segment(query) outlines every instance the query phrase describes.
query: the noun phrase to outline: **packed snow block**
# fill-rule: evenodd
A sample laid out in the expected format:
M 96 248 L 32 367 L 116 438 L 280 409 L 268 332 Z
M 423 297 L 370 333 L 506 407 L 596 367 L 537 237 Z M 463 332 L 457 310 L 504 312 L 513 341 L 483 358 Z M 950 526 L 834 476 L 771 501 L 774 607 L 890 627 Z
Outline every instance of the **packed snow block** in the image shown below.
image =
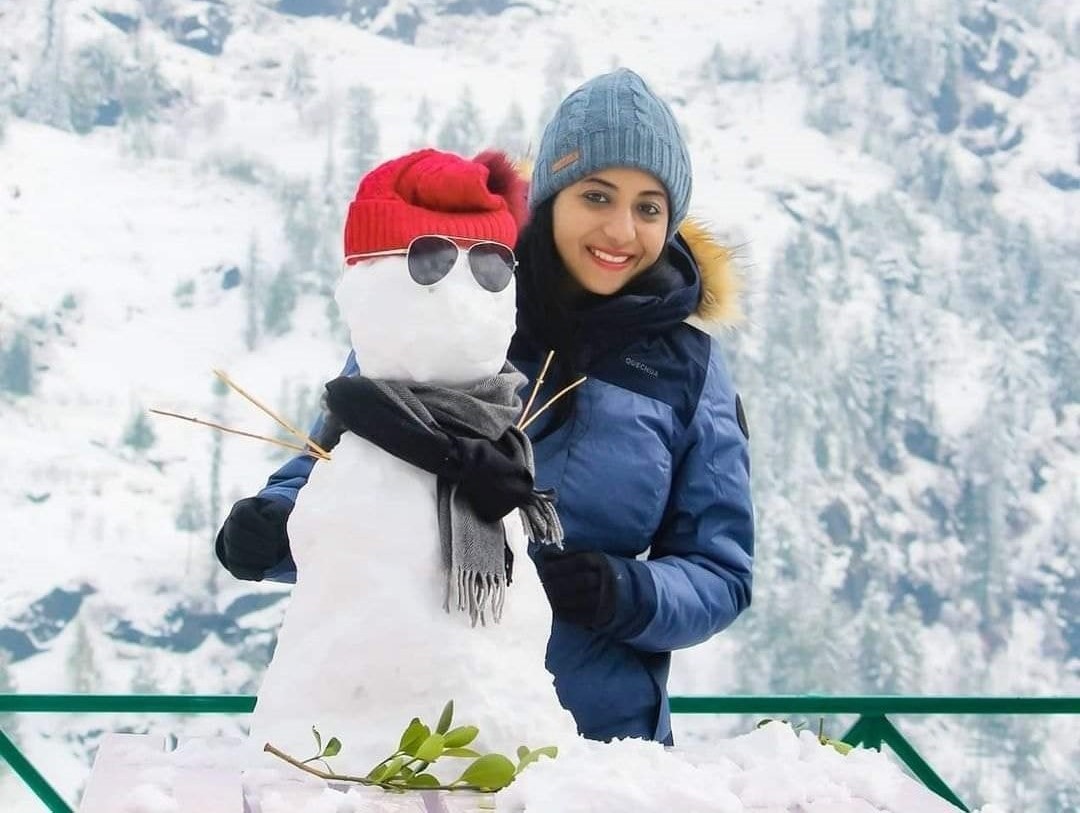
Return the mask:
M 237 742 L 232 740 L 188 740 L 172 752 L 166 752 L 163 736 L 136 734 L 109 734 L 104 737 L 95 759 L 94 766 L 79 808 L 79 813 L 243 813 L 244 805 L 240 765 L 228 756 L 237 754 Z

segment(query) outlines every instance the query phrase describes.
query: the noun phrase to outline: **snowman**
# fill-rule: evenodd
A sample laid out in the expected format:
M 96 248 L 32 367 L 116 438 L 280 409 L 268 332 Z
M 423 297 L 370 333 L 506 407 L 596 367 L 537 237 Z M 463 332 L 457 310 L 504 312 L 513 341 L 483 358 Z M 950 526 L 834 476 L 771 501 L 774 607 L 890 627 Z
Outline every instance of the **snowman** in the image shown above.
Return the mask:
M 431 718 L 453 699 L 457 720 L 480 728 L 472 748 L 512 755 L 520 744 L 545 745 L 577 738 L 573 719 L 559 705 L 543 659 L 552 617 L 526 548 L 526 533 L 538 542 L 555 542 L 562 533 L 548 497 L 532 491 L 530 447 L 520 430 L 522 377 L 505 360 L 515 326 L 514 243 L 525 211 L 522 183 L 505 157 L 492 152 L 469 159 L 425 149 L 381 165 L 362 179 L 345 225 L 345 265 L 335 296 L 363 374 L 330 381 L 322 445 L 334 445 L 332 460 L 317 462 L 287 524 L 298 576 L 274 655 L 259 691 L 250 737 L 302 758 L 313 752 L 312 726 L 344 743 L 334 771 L 362 775 L 396 748 L 399 735 L 412 716 Z

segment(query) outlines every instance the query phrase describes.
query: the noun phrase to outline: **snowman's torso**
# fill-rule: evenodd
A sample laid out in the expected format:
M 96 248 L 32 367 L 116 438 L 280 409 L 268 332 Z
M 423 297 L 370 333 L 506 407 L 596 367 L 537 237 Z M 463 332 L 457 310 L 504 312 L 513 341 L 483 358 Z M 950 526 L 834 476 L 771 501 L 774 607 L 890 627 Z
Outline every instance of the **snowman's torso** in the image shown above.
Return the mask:
M 330 462 L 317 463 L 289 519 L 288 531 L 298 577 L 273 659 L 259 693 L 251 734 L 303 759 L 314 745 L 310 726 L 316 725 L 325 738 L 337 735 L 345 745 L 334 766 L 338 772 L 366 772 L 395 749 L 400 734 L 414 715 L 433 723 L 445 701 L 454 699 L 457 723 L 478 725 L 481 733 L 474 747 L 512 755 L 519 744 L 544 745 L 575 734 L 571 717 L 558 706 L 550 676 L 543 667 L 551 615 L 514 514 L 506 519 L 516 563 L 501 622 L 473 627 L 466 613 L 444 610 L 447 581 L 440 550 L 435 477 L 396 458 L 351 433 L 345 433 Z

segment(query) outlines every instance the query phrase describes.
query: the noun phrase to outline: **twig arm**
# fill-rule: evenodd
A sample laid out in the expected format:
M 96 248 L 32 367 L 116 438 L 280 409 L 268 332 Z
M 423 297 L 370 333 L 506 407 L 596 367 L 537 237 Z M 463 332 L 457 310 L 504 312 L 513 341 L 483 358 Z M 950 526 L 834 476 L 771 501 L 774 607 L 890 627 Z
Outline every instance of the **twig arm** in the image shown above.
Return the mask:
M 224 371 L 214 368 L 213 373 L 223 382 L 271 418 L 292 435 L 296 437 L 309 447 L 329 459 L 329 454 L 312 439 L 293 426 L 271 409 L 246 391 L 230 379 Z
M 324 460 L 330 460 L 329 455 L 319 452 L 314 449 L 301 446 L 265 436 L 231 428 L 195 417 L 187 416 L 176 413 L 153 408 L 147 409 L 151 413 L 175 418 L 216 429 L 228 433 L 259 440 L 303 453 Z

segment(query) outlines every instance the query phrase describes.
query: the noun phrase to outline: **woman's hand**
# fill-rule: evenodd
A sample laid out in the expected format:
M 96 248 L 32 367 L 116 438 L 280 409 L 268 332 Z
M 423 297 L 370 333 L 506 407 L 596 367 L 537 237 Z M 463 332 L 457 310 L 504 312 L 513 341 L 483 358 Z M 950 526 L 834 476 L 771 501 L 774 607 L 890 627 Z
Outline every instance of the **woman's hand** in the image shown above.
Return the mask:
M 289 540 L 287 534 L 287 521 L 293 507 L 291 502 L 263 497 L 249 497 L 240 500 L 234 505 L 219 531 L 215 545 L 216 554 L 223 566 L 238 579 L 258 581 L 262 580 L 266 571 L 280 563 L 289 554 Z
M 615 572 L 608 555 L 598 552 L 575 552 L 571 553 L 542 553 L 537 562 L 538 571 L 554 615 L 561 620 L 591 628 L 603 627 L 613 620 L 616 607 Z

